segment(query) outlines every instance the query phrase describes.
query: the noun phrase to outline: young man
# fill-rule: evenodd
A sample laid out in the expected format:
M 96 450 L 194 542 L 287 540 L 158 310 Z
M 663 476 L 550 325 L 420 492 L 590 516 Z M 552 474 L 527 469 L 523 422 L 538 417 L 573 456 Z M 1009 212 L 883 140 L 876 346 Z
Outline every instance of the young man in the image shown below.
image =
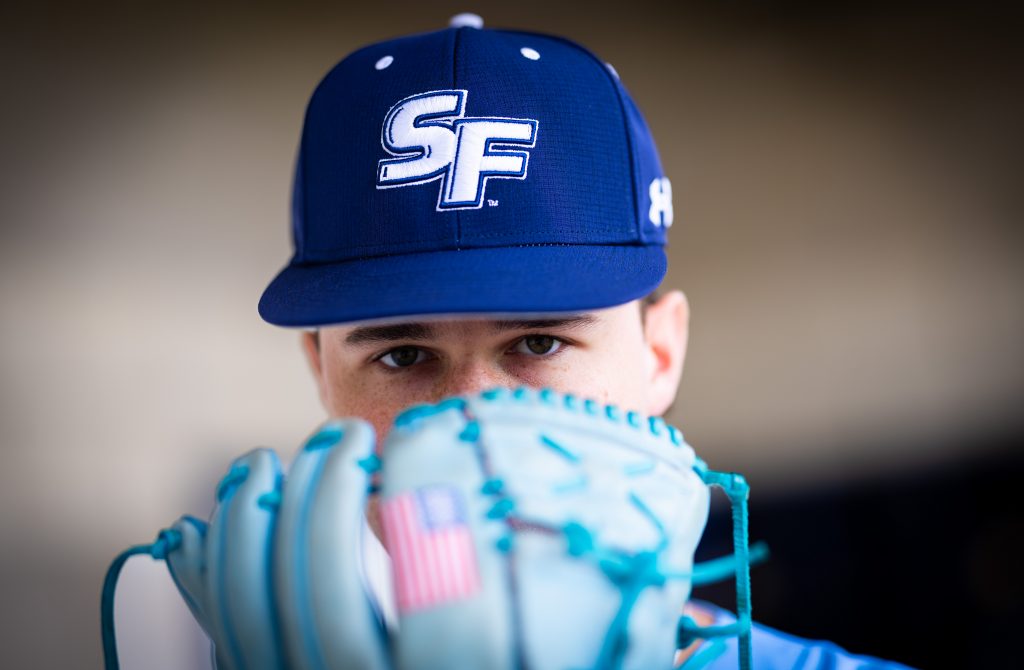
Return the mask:
M 407 406 L 498 386 L 550 387 L 654 415 L 664 414 L 675 398 L 686 350 L 688 307 L 680 291 L 648 299 L 665 275 L 667 232 L 673 221 L 671 192 L 646 123 L 612 68 L 581 47 L 556 37 L 484 29 L 478 17 L 459 15 L 449 29 L 367 46 L 344 59 L 319 85 L 308 107 L 296 173 L 293 227 L 296 254 L 263 294 L 259 313 L 272 324 L 305 328 L 301 341 L 326 411 L 333 416 L 358 416 L 371 421 L 379 437 L 386 435 L 396 414 Z M 847 655 L 831 645 L 809 643 L 759 628 L 753 645 L 758 668 L 862 667 L 876 662 Z M 735 650 L 694 646 L 703 664 L 735 668 Z M 386 556 L 378 547 L 368 566 L 386 607 Z M 725 620 L 727 615 L 710 606 L 696 605 L 692 613 L 702 625 Z M 381 536 L 374 499 L 367 509 L 368 524 Z

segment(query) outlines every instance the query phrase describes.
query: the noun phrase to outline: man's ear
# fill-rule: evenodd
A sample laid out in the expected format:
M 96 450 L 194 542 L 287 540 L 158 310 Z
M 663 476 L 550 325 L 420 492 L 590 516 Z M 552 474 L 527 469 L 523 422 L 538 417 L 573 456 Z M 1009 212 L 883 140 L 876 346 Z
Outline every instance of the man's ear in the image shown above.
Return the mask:
M 326 385 L 326 380 L 323 371 L 320 343 L 319 339 L 320 335 L 320 331 L 303 331 L 301 335 L 301 344 L 308 364 L 316 382 L 320 399 L 324 408 L 328 409 Z
M 655 302 L 646 307 L 644 322 L 644 334 L 648 357 L 649 411 L 651 415 L 663 415 L 674 402 L 682 374 L 688 339 L 689 305 L 682 291 L 674 290 L 663 295 Z

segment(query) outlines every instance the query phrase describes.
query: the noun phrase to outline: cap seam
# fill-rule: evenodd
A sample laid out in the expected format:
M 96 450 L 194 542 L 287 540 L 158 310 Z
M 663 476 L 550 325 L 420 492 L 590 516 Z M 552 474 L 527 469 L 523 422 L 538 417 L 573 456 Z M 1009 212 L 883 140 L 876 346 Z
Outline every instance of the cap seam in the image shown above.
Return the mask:
M 460 38 L 465 27 L 461 27 L 456 30 L 453 38 L 452 61 L 452 89 L 458 89 L 457 80 L 457 69 L 458 49 Z M 455 242 L 457 248 L 461 246 L 461 239 L 462 235 L 461 226 L 461 213 L 457 210 L 454 212 L 456 229 Z M 454 170 L 449 165 L 449 179 L 452 178 Z
M 389 248 L 394 249 L 402 249 L 415 248 L 424 244 L 443 244 L 447 240 L 440 238 L 416 240 L 406 242 L 395 242 L 364 244 L 347 244 L 335 247 L 317 249 L 317 253 L 328 254 L 342 254 L 346 252 Z M 576 242 L 565 242 L 551 241 L 534 243 L 542 245 L 589 245 L 600 246 L 626 244 L 645 240 L 634 238 L 622 240 L 611 240 Z M 509 237 L 510 233 L 503 231 L 492 233 L 480 233 L 474 236 L 474 241 L 493 241 Z M 495 244 L 494 246 L 528 246 L 533 243 L 522 244 L 515 241 Z M 614 229 L 601 229 L 601 232 L 618 232 Z M 464 248 L 461 245 L 455 248 Z M 477 248 L 471 246 L 465 248 Z
M 299 229 L 296 236 L 301 235 L 301 239 L 293 239 L 293 257 L 305 256 L 307 251 L 306 247 L 310 236 L 308 229 L 309 217 L 307 209 L 308 203 L 307 183 L 309 178 L 309 174 L 306 163 L 308 154 L 305 150 L 306 138 L 306 130 L 312 104 L 311 98 L 304 113 L 302 133 L 300 137 L 296 171 L 296 176 L 299 182 L 294 186 L 298 188 L 301 205 L 297 213 L 293 196 L 291 217 L 298 217 L 298 221 L 293 221 L 293 227 Z
M 577 49 L 597 64 L 599 69 L 614 91 L 620 113 L 626 141 L 630 176 L 631 195 L 634 230 L 637 239 L 641 240 L 645 237 L 642 232 L 639 209 L 636 160 L 637 158 L 631 133 L 628 116 L 622 94 L 621 85 L 609 71 L 604 62 L 586 47 L 564 37 L 539 33 L 530 33 L 543 37 L 559 41 Z
M 568 243 L 527 243 L 521 244 L 463 248 L 434 249 L 426 250 L 417 250 L 395 253 L 372 254 L 341 259 L 318 261 L 306 261 L 290 264 L 291 267 L 312 267 L 341 264 L 359 261 L 392 257 L 451 252 L 505 249 L 543 247 L 660 247 L 664 245 L 637 241 L 625 243 L 588 243 L 584 244 Z

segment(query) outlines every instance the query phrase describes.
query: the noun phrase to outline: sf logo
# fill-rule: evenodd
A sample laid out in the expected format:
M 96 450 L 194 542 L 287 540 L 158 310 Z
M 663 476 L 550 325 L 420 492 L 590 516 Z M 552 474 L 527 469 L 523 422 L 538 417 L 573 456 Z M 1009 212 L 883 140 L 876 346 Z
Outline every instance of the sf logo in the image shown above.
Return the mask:
M 539 123 L 535 120 L 498 117 L 464 117 L 467 90 L 442 90 L 417 94 L 401 100 L 390 109 L 384 120 L 381 139 L 383 148 L 394 157 L 381 159 L 378 164 L 376 187 L 380 190 L 441 180 L 437 210 L 475 209 L 482 207 L 487 180 L 495 178 L 526 179 L 529 152 L 515 150 L 510 147 L 534 147 Z

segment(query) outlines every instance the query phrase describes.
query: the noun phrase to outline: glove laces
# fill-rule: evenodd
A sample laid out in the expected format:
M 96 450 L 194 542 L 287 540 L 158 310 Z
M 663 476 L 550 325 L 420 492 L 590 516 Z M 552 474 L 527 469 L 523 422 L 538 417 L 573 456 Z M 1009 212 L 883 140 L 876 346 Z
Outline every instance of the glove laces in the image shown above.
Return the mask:
M 767 548 L 763 543 L 750 547 L 749 538 L 747 502 L 749 495 L 749 485 L 741 474 L 711 471 L 704 461 L 698 458 L 693 469 L 708 486 L 715 486 L 723 489 L 729 500 L 732 513 L 734 556 L 695 565 L 694 583 L 709 583 L 727 577 L 734 571 L 736 584 L 736 623 L 726 625 L 700 626 L 689 616 L 682 616 L 678 624 L 677 647 L 683 649 L 699 638 L 712 639 L 734 636 L 738 638 L 740 670 L 751 670 L 752 666 L 750 568 L 752 563 L 759 562 L 767 557 Z
M 182 538 L 180 531 L 172 529 L 163 529 L 154 542 L 130 547 L 117 556 L 109 567 L 104 580 L 101 598 L 101 630 L 104 658 L 104 666 L 106 670 L 118 670 L 120 666 L 118 657 L 114 619 L 114 599 L 117 582 L 122 569 L 129 558 L 136 555 L 147 554 L 157 560 L 164 560 L 169 553 L 181 546 Z

